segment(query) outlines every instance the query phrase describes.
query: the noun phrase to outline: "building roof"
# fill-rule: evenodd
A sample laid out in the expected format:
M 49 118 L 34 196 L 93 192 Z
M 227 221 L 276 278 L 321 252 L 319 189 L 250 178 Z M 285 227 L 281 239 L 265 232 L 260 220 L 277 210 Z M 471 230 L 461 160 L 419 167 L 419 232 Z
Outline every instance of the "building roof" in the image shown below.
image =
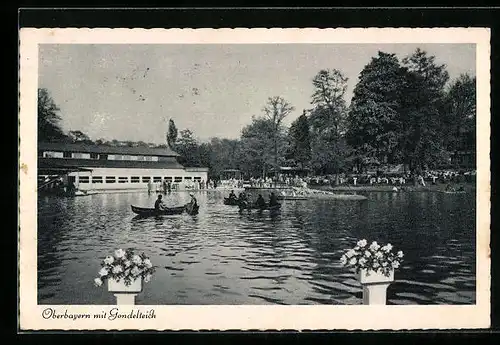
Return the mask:
M 175 157 L 179 155 L 170 148 L 161 148 L 139 147 L 118 147 L 103 145 L 79 143 L 56 143 L 40 142 L 38 145 L 38 151 L 59 151 L 87 153 L 114 154 L 131 155 L 154 156 L 170 156 Z
M 38 157 L 38 170 L 51 169 L 60 169 L 64 168 L 68 169 L 95 168 L 128 168 L 151 169 L 181 169 L 185 168 L 174 159 L 167 161 L 133 161 L 111 160 L 97 160 L 85 159 L 63 158 L 46 158 Z

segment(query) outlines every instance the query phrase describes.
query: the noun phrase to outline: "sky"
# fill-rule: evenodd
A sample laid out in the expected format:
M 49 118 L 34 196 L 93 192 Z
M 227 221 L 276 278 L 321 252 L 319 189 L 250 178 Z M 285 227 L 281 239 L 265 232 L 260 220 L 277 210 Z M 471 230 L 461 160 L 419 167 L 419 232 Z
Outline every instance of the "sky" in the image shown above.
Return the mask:
M 452 80 L 464 73 L 475 75 L 475 44 L 224 44 L 164 44 L 160 45 L 116 44 L 45 44 L 39 46 L 39 87 L 47 88 L 61 112 L 63 130 L 81 130 L 95 140 L 100 138 L 164 143 L 169 118 L 173 118 L 179 130 L 190 129 L 198 139 L 205 140 L 215 136 L 223 138 L 238 138 L 243 127 L 251 123 L 252 116 L 260 116 L 268 97 L 281 96 L 297 109 L 287 117 L 285 124 L 289 125 L 306 109 L 311 109 L 312 79 L 322 69 L 338 69 L 349 79 L 345 100 L 349 103 L 360 72 L 379 51 L 396 54 L 400 59 L 412 53 L 418 47 L 435 56 L 437 64 L 445 64 Z

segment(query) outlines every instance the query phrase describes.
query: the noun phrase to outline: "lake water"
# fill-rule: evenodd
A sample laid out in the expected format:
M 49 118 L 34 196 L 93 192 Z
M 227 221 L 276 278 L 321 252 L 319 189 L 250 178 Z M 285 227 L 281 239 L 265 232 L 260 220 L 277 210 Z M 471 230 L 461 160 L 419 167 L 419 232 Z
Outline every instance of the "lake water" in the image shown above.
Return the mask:
M 239 213 L 237 208 L 223 205 L 223 191 L 205 191 L 196 194 L 201 210 L 197 216 L 185 215 L 135 220 L 129 205 L 151 207 L 157 196 L 144 193 L 100 194 L 76 198 L 40 197 L 38 203 L 38 304 L 115 304 L 115 298 L 104 285 L 96 288 L 93 284 L 103 258 L 118 248 L 130 248 L 147 254 L 158 268 L 151 282 L 144 285 L 144 291 L 136 297 L 136 304 L 361 304 L 362 292 L 353 272 L 340 266 L 339 259 L 345 250 L 353 247 L 358 239 L 376 240 L 380 243 L 392 243 L 396 250 L 404 250 L 405 256 L 402 267 L 396 271 L 395 281 L 388 289 L 388 304 L 475 304 L 475 222 L 476 210 L 474 194 L 450 194 L 426 192 L 400 193 L 375 192 L 365 193 L 369 200 L 359 201 L 326 200 L 284 201 L 281 213 L 272 217 L 267 213 Z M 167 202 L 176 205 L 189 201 L 187 193 L 172 193 L 166 197 Z

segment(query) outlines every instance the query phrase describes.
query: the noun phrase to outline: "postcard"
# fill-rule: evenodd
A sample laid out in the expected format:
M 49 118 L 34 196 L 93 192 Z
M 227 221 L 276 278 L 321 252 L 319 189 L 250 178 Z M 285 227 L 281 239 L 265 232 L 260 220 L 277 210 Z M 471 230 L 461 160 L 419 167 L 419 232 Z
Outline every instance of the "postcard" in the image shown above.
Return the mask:
M 377 330 L 489 328 L 490 319 L 490 33 L 488 28 L 190 29 L 21 28 L 20 32 L 19 195 L 19 330 Z

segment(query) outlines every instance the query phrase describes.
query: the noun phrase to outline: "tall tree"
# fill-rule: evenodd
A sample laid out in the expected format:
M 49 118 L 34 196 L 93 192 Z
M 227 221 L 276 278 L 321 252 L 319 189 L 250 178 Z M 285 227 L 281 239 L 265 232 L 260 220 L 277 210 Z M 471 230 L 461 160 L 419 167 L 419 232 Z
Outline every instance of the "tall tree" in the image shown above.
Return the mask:
M 423 50 L 417 49 L 413 54 L 403 59 L 403 64 L 407 71 L 406 75 L 404 95 L 402 99 L 402 110 L 401 114 L 402 132 L 401 148 L 405 163 L 414 171 L 438 164 L 444 157 L 444 139 L 442 134 L 443 110 L 445 92 L 444 88 L 449 78 L 445 65 L 436 63 L 434 56 L 430 56 Z
M 287 117 L 295 108 L 283 98 L 279 96 L 275 96 L 273 97 L 269 97 L 266 104 L 263 109 L 265 116 L 270 123 L 272 127 L 273 155 L 274 153 L 274 169 L 276 173 L 279 169 L 279 153 L 280 140 L 282 140 L 283 134 L 283 130 L 282 123 L 285 117 Z
M 174 144 L 177 152 L 180 156 L 179 158 L 179 162 L 187 166 L 199 166 L 200 164 L 198 152 L 198 143 L 193 134 L 191 130 L 187 129 L 179 131 L 179 136 Z
M 38 88 L 38 107 L 37 111 L 38 121 L 38 141 L 60 141 L 67 138 L 60 126 L 61 117 L 59 116 L 60 108 L 55 103 L 48 90 L 44 88 Z
M 328 70 L 321 70 L 313 79 L 313 83 L 314 91 L 311 103 L 314 107 L 311 113 L 309 120 L 313 137 L 312 148 L 312 164 L 318 172 L 338 174 L 342 168 L 344 162 L 348 153 L 347 147 L 343 141 L 343 135 L 345 132 L 345 120 L 347 111 L 344 97 L 347 87 L 347 78 L 337 69 Z
M 68 135 L 70 139 L 74 142 L 86 143 L 89 144 L 93 143 L 89 136 L 81 131 L 79 130 L 71 130 L 73 131 L 69 131 Z
M 171 149 L 175 149 L 175 145 L 177 140 L 178 135 L 178 131 L 173 119 L 169 119 L 169 122 L 167 134 L 167 144 Z
M 476 78 L 466 74 L 462 74 L 454 81 L 446 92 L 445 111 L 445 126 L 444 131 L 447 149 L 456 155 L 458 151 L 462 150 L 471 151 L 475 151 L 476 135 Z
M 308 119 L 304 110 L 302 115 L 297 118 L 291 125 L 289 131 L 289 135 L 290 149 L 288 155 L 291 158 L 298 164 L 299 164 L 302 169 L 307 166 L 311 159 L 311 147 L 310 128 Z
M 248 176 L 265 176 L 267 172 L 275 163 L 273 150 L 275 141 L 273 123 L 264 117 L 258 118 L 253 117 L 251 124 L 243 128 L 241 137 L 240 167 Z
M 402 90 L 404 85 L 404 71 L 395 55 L 379 51 L 377 57 L 373 57 L 360 73 L 358 82 L 355 86 L 347 120 L 347 129 L 346 138 L 348 143 L 354 148 L 358 164 L 358 170 L 362 169 L 363 162 L 374 159 L 380 162 L 394 163 L 400 160 L 399 144 L 401 137 L 401 118 L 400 120 Z

